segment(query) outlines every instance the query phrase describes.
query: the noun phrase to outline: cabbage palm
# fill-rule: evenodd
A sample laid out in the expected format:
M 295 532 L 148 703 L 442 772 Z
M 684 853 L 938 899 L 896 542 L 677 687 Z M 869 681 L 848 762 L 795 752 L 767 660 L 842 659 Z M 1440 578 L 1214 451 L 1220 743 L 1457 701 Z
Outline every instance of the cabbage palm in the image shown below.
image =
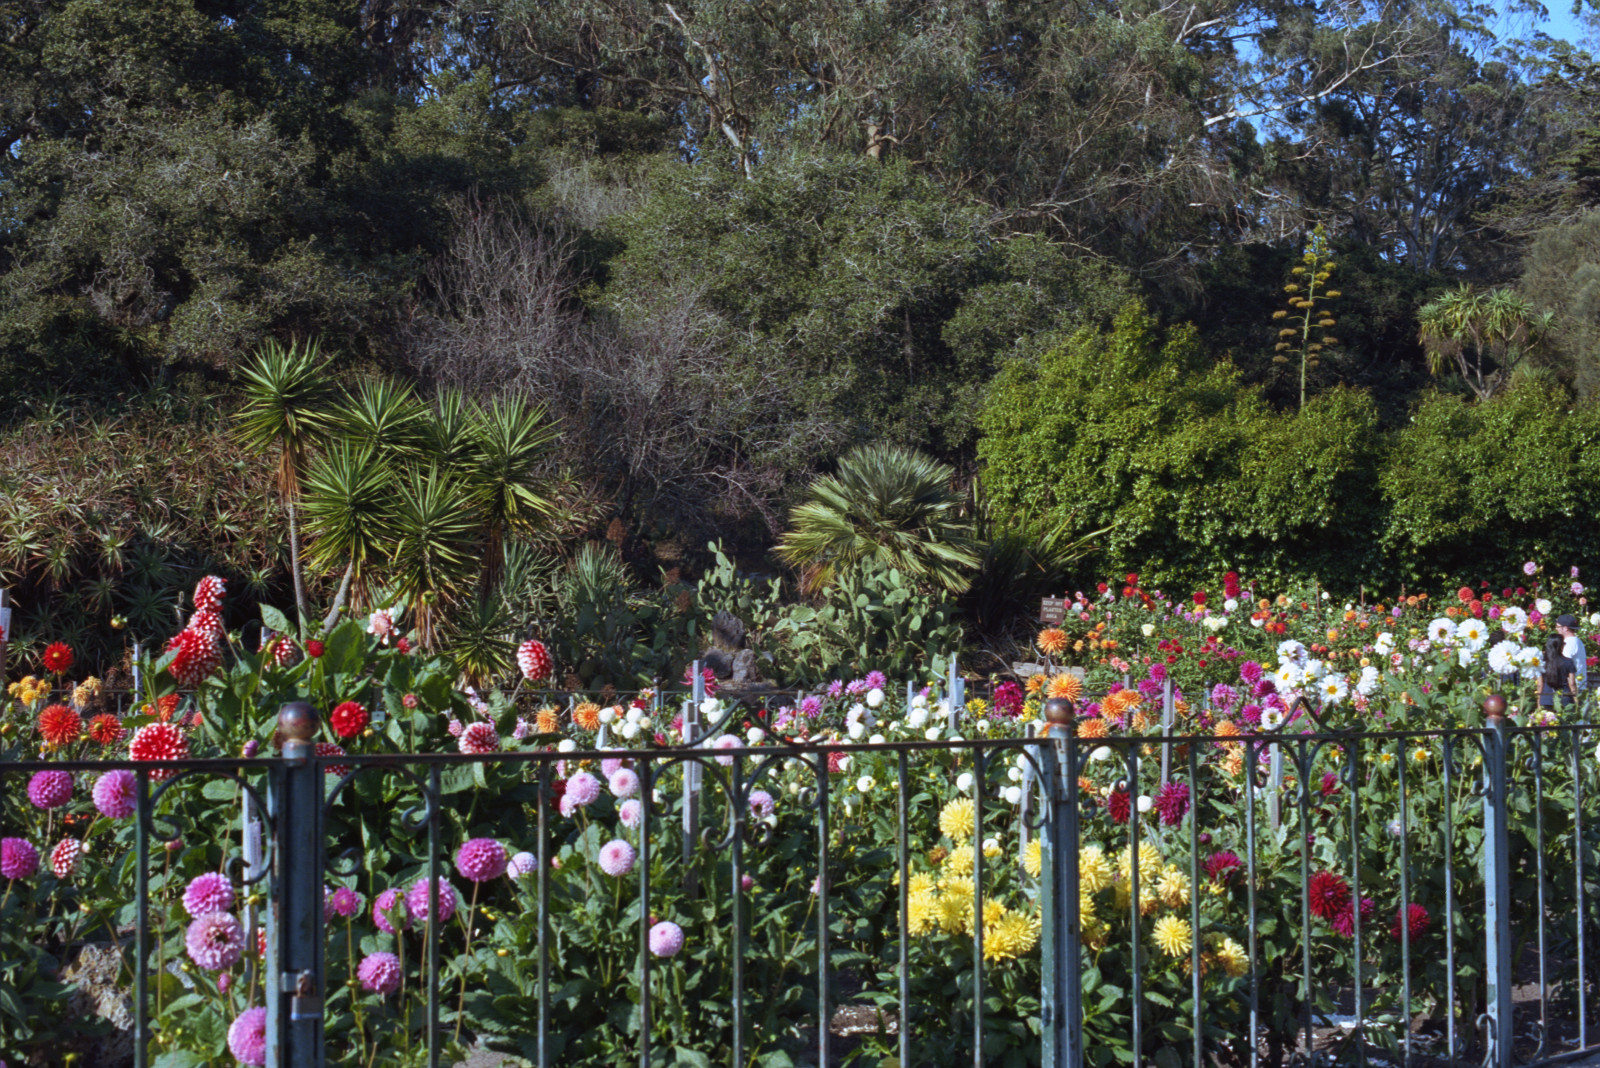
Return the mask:
M 777 551 L 787 562 L 810 570 L 813 586 L 826 585 L 837 571 L 868 560 L 903 571 L 910 576 L 956 593 L 966 590 L 979 559 L 973 543 L 971 524 L 961 516 L 963 498 L 950 488 L 954 470 L 918 452 L 894 446 L 876 445 L 855 449 L 840 462 L 837 474 L 817 478 L 808 490 L 808 499 L 790 512 L 791 529 L 781 540 Z
M 293 342 L 286 348 L 274 341 L 268 341 L 254 359 L 241 371 L 245 400 L 235 417 L 236 436 L 245 447 L 261 453 L 278 446 L 277 488 L 287 511 L 292 572 L 299 623 L 303 634 L 309 612 L 301 562 L 296 504 L 299 494 L 299 484 L 314 437 L 327 431 L 332 425 L 331 406 L 333 395 L 316 342 Z
M 514 399 L 498 398 L 485 407 L 475 409 L 470 429 L 477 453 L 471 481 L 482 502 L 485 543 L 484 585 L 486 593 L 498 578 L 506 535 L 530 532 L 539 521 L 556 515 L 557 505 L 543 492 L 547 481 L 544 472 L 558 432 L 541 406 L 530 406 Z
M 1508 382 L 1518 363 L 1539 348 L 1553 321 L 1553 313 L 1536 314 L 1530 301 L 1509 289 L 1497 289 L 1484 292 L 1464 283 L 1424 306 L 1419 312 L 1419 339 L 1427 354 L 1430 371 L 1439 376 L 1453 367 L 1479 400 L 1486 400 Z
M 376 453 L 393 458 L 413 454 L 420 448 L 427 410 L 408 384 L 385 378 L 364 379 L 346 398 L 337 415 L 338 433 L 352 444 L 370 446 Z
M 410 606 L 417 633 L 425 647 L 433 649 L 438 631 L 436 612 L 460 593 L 477 568 L 479 509 L 470 489 L 434 464 L 424 472 L 413 472 L 399 486 L 396 501 L 391 577 L 394 594 Z
M 321 571 L 346 570 L 326 627 L 335 623 L 347 596 L 353 596 L 357 605 L 366 604 L 371 569 L 388 555 L 395 523 L 393 477 L 390 467 L 371 445 L 357 447 L 341 441 L 314 460 L 303 477 L 303 501 L 307 532 L 312 540 L 307 556 L 311 566 Z

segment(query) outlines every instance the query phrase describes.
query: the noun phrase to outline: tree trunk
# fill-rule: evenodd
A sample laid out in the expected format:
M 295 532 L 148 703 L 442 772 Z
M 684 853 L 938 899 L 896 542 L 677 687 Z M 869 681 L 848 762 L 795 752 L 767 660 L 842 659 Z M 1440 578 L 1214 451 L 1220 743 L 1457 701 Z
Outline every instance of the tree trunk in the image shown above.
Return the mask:
M 290 536 L 291 566 L 299 629 L 299 640 L 304 643 L 309 616 L 309 608 L 300 558 L 299 536 L 296 507 L 294 501 L 290 500 L 286 504 Z
M 323 624 L 324 633 L 330 630 L 338 623 L 339 618 L 345 607 L 351 588 L 354 566 L 354 561 L 347 566 L 333 605 Z

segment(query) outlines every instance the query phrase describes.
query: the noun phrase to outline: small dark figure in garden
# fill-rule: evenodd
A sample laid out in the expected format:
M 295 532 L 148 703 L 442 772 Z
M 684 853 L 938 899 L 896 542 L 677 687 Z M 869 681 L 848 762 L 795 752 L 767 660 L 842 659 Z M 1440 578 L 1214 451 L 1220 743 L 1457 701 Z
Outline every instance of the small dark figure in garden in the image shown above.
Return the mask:
M 1565 640 L 1559 633 L 1546 639 L 1544 653 L 1544 666 L 1537 683 L 1539 705 L 1544 708 L 1554 708 L 1556 694 L 1561 694 L 1563 707 L 1570 708 L 1576 703 L 1576 674 L 1573 660 L 1564 653 Z

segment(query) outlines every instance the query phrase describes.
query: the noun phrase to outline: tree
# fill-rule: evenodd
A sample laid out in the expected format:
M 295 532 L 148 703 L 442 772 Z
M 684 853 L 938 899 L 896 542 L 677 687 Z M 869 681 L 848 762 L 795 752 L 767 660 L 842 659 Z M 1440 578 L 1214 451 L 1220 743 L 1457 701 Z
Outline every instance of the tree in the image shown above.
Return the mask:
M 240 444 L 261 453 L 278 448 L 277 487 L 288 517 L 291 567 L 299 625 L 303 636 L 309 610 L 300 558 L 300 542 L 296 506 L 300 493 L 300 478 L 315 439 L 330 430 L 332 391 L 317 341 L 292 342 L 287 348 L 269 340 L 260 350 L 254 362 L 244 368 L 241 375 L 244 401 L 235 418 Z
M 1508 288 L 1480 291 L 1465 283 L 1421 308 L 1419 337 L 1428 355 L 1430 370 L 1437 376 L 1452 368 L 1479 400 L 1487 400 L 1510 381 L 1514 371 L 1530 353 L 1540 349 L 1553 321 L 1552 313 L 1537 313 L 1526 299 Z
M 868 561 L 883 567 L 898 568 L 910 576 L 956 594 L 966 589 L 979 560 L 971 539 L 971 524 L 960 515 L 962 500 L 951 488 L 954 470 L 914 451 L 888 446 L 867 446 L 852 451 L 840 461 L 836 474 L 815 479 L 805 500 L 790 513 L 790 529 L 780 540 L 777 553 L 790 564 L 811 570 L 811 586 L 826 586 L 838 572 Z

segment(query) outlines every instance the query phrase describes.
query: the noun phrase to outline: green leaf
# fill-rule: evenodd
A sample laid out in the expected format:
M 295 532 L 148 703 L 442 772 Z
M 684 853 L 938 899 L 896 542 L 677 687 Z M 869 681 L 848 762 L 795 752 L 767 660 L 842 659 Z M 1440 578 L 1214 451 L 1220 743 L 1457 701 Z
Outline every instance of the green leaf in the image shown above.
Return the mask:
M 266 603 L 261 603 L 260 610 L 263 624 L 269 629 L 280 634 L 293 635 L 297 633 L 297 629 L 282 611 Z

